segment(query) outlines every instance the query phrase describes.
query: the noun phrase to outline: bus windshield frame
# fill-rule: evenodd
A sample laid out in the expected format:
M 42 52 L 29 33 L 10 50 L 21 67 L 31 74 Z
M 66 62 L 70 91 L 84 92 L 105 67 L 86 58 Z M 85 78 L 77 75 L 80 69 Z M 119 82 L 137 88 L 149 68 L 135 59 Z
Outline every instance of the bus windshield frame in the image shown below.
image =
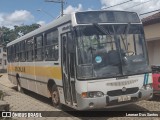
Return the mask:
M 144 27 L 140 24 L 105 24 L 101 25 L 97 24 L 96 25 L 92 24 L 94 25 L 80 25 L 76 27 L 77 33 L 77 79 L 82 80 L 90 80 L 97 79 L 112 78 L 133 75 L 137 74 L 150 73 L 151 71 L 149 64 L 145 40 L 143 28 Z M 86 61 L 84 60 L 88 61 L 86 63 L 82 63 L 82 61 Z M 132 50 L 128 49 L 130 45 Z M 132 43 L 128 40 L 131 39 Z

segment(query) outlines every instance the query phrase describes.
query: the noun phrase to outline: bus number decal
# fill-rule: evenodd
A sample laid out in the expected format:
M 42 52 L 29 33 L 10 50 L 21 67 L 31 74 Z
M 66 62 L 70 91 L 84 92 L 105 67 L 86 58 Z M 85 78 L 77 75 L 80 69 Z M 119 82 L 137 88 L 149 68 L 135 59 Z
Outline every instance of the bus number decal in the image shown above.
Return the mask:
M 25 72 L 25 67 L 15 67 L 15 71 L 18 72 Z

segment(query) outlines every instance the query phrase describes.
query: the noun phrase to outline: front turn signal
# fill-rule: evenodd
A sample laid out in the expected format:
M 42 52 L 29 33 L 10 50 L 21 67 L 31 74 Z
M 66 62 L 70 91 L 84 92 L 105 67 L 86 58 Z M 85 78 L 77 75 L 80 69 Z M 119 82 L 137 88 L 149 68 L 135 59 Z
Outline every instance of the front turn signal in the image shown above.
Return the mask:
M 82 92 L 81 96 L 84 98 L 87 98 L 87 92 Z

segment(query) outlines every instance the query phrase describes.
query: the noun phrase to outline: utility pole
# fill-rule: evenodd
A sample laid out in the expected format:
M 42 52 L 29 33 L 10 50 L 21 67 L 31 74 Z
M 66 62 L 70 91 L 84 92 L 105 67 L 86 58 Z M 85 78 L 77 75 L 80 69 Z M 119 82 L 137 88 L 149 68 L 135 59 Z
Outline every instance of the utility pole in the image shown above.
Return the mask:
M 63 12 L 64 6 L 64 0 L 45 0 L 45 2 L 52 2 L 57 3 L 61 3 L 61 16 L 65 15 L 64 14 Z

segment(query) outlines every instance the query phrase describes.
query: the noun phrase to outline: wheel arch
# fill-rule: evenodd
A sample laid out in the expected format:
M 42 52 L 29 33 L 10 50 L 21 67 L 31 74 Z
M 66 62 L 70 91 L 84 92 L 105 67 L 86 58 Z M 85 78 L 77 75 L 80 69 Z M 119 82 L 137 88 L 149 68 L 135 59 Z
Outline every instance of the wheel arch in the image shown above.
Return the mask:
M 55 82 L 53 79 L 49 79 L 47 85 L 48 90 L 51 92 L 52 86 L 57 84 Z

